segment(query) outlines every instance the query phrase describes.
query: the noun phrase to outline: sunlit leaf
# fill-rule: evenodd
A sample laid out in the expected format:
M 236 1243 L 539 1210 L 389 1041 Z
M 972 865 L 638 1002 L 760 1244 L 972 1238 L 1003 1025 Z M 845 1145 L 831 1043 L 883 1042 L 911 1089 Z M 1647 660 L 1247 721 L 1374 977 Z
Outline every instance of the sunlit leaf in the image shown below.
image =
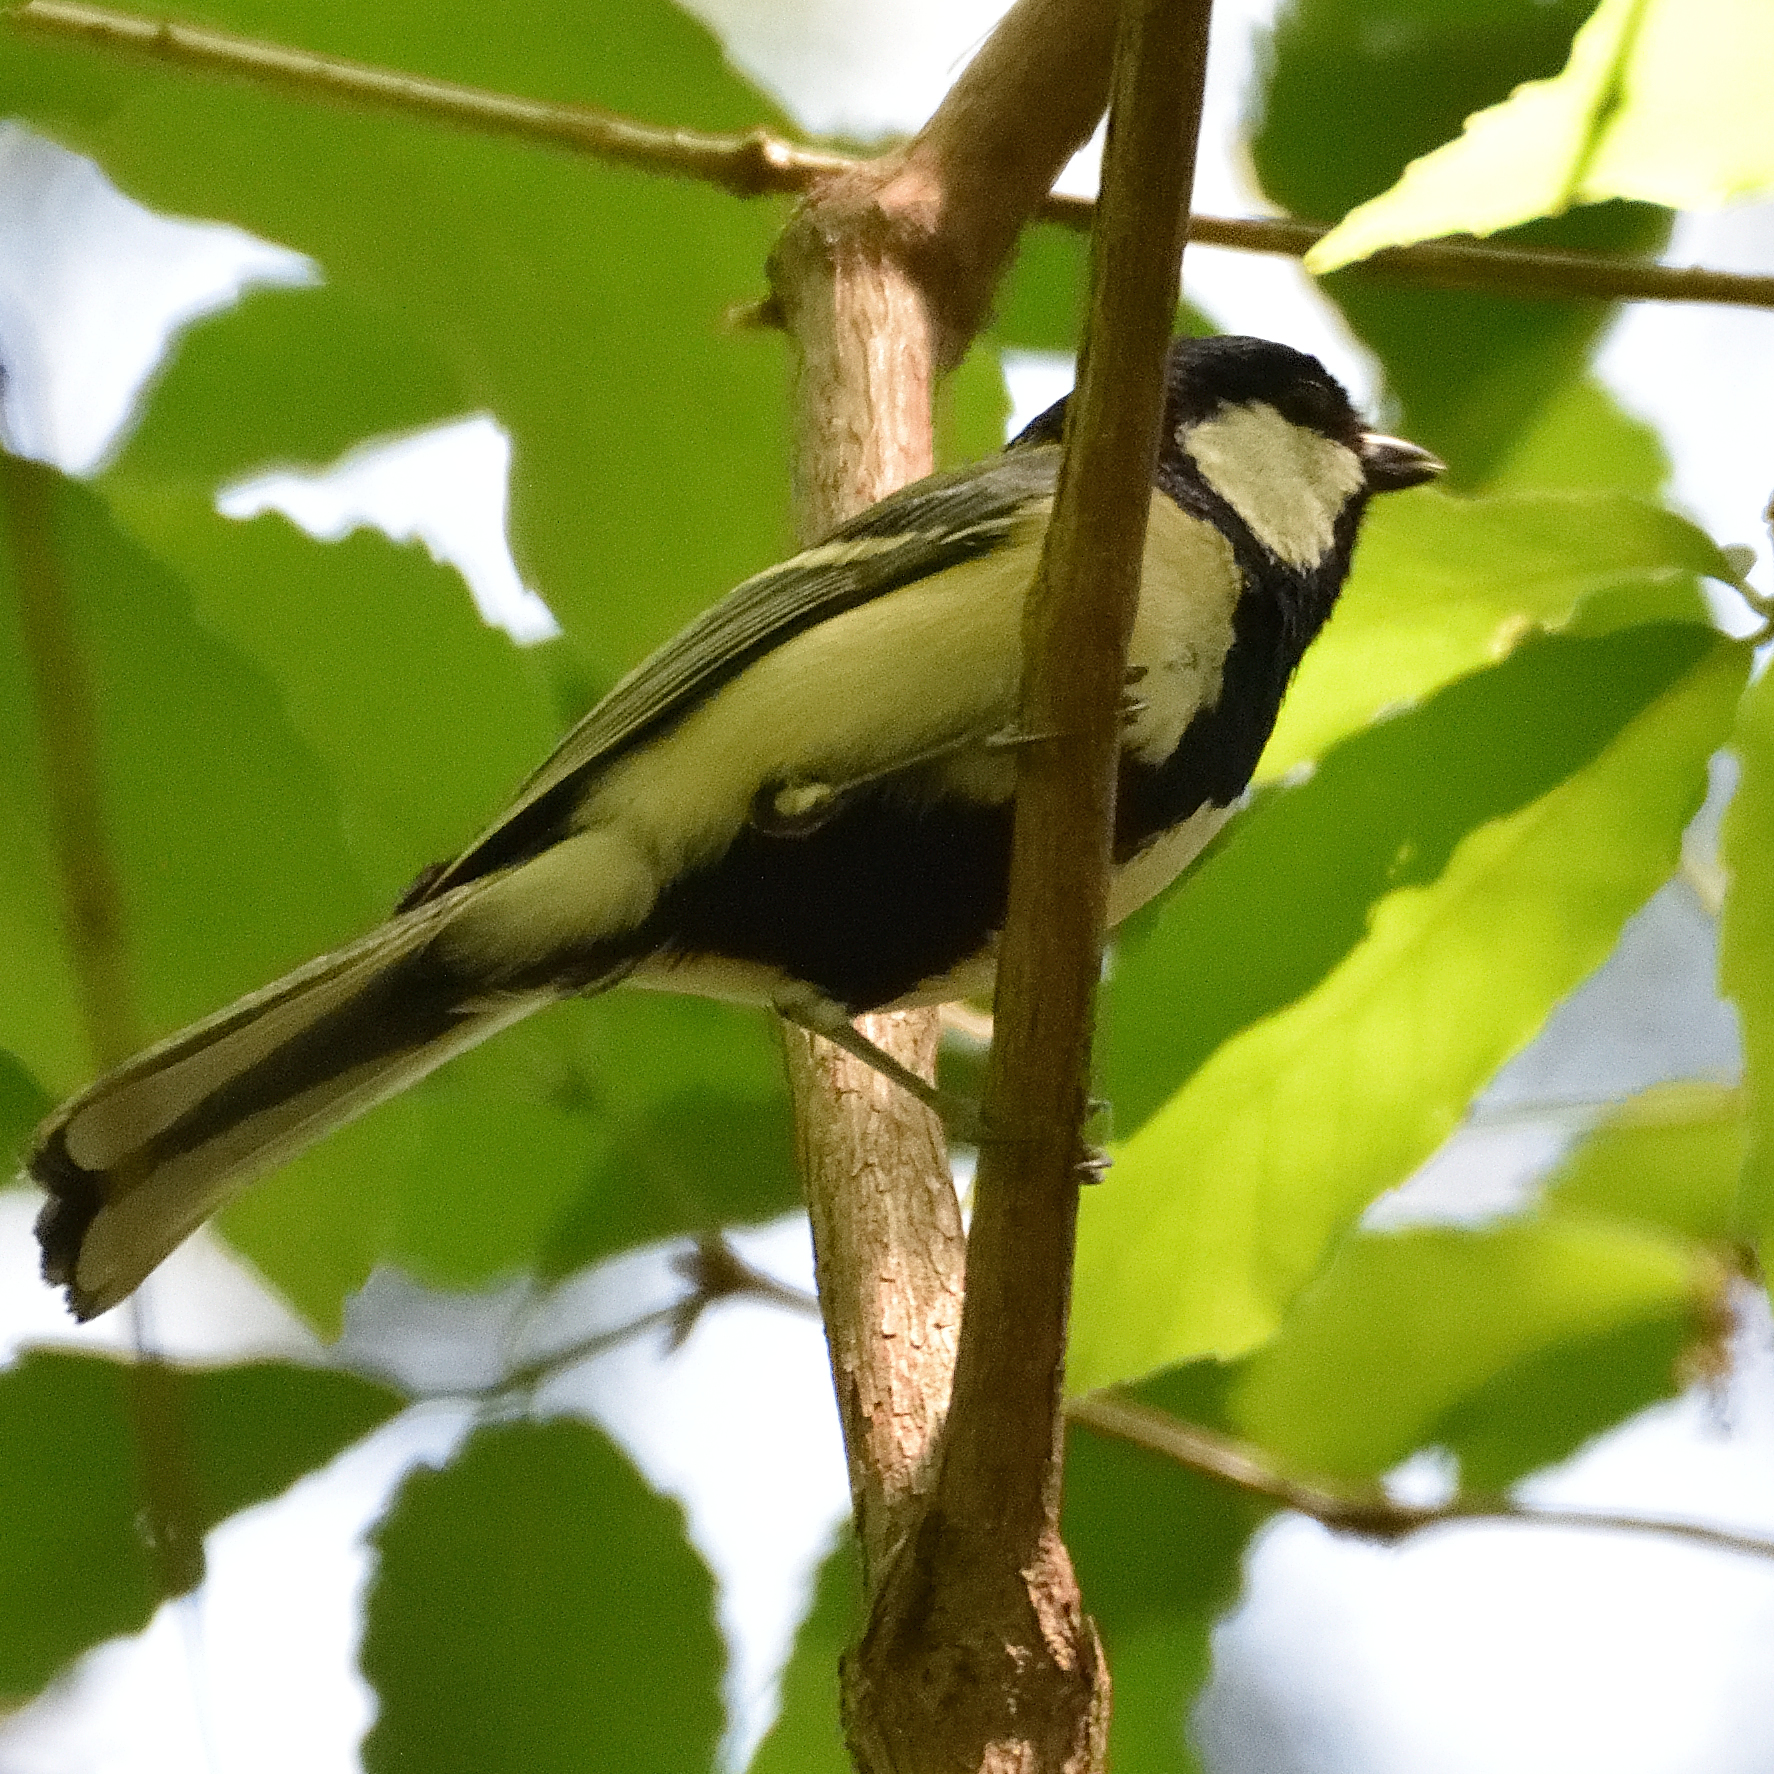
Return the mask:
M 1180 978 L 1171 991 L 1173 1022 L 1198 1068 L 1125 1147 L 1081 1218 L 1071 1383 L 1082 1391 L 1204 1354 L 1235 1355 L 1266 1341 L 1336 1238 L 1377 1193 L 1403 1179 L 1437 1147 L 1494 1069 L 1529 1041 L 1553 1005 L 1609 951 L 1622 923 L 1674 869 L 1682 829 L 1701 798 L 1705 761 L 1727 731 L 1746 664 L 1741 650 L 1698 628 L 1670 625 L 1581 640 L 1552 638 L 1521 649 L 1496 675 L 1510 694 L 1494 702 L 1479 679 L 1345 749 L 1382 747 L 1412 720 L 1449 719 L 1463 744 L 1411 760 L 1402 746 L 1373 777 L 1353 766 L 1340 784 L 1334 755 L 1299 796 L 1302 840 L 1252 877 L 1235 914 L 1218 905 L 1196 945 L 1196 990 Z M 1403 795 L 1404 772 L 1459 758 L 1476 786 L 1494 772 L 1497 799 L 1486 813 L 1449 779 L 1450 806 L 1428 821 L 1432 797 Z M 1239 833 L 1218 853 L 1222 867 L 1187 880 L 1163 914 L 1184 921 L 1241 859 Z M 1509 802 L 1548 764 L 1546 724 L 1588 748 L 1527 801 Z M 1512 704 L 1515 736 L 1496 751 L 1477 736 Z M 1292 893 L 1321 892 L 1306 930 L 1292 924 Z M 1378 818 L 1395 798 L 1416 823 Z M 1305 798 L 1329 776 L 1334 789 L 1319 806 Z M 1191 1038 L 1198 1006 L 1215 1038 Z M 1252 824 L 1250 845 L 1276 837 Z M 1356 879 L 1339 884 L 1340 860 Z
M 685 1541 L 678 1507 L 648 1489 L 598 1430 L 564 1419 L 547 1424 L 515 1423 L 480 1430 L 445 1470 L 414 1474 L 376 1536 L 377 1564 L 361 1661 L 381 1704 L 364 1749 L 365 1768 L 494 1774 L 600 1767 L 679 1774 L 710 1766 L 722 1720 L 718 1695 L 722 1660 L 711 1577 Z
M 1553 1209 L 1644 1224 L 1699 1241 L 1724 1242 L 1740 1234 L 1738 1195 L 1748 1136 L 1745 1092 L 1739 1087 L 1694 1081 L 1656 1086 L 1618 1106 L 1576 1149 L 1547 1182 L 1545 1200 Z
M 1352 578 L 1328 627 L 1308 654 L 1260 765 L 1259 780 L 1273 780 L 1371 721 L 1503 656 L 1530 631 L 1563 627 L 1586 601 L 1643 587 L 1632 621 L 1705 619 L 1696 579 L 1729 577 L 1730 569 L 1712 539 L 1675 513 L 1625 495 L 1528 493 L 1471 500 L 1425 491 L 1377 503 L 1365 521 Z
M 1519 81 L 1556 74 L 1593 0 L 1439 0 L 1433 7 L 1391 0 L 1301 0 L 1277 13 L 1272 49 L 1273 65 L 1252 155 L 1267 195 L 1293 214 L 1330 224 L 1393 183 L 1408 161 L 1448 140 L 1471 112 L 1502 100 Z M 1605 305 L 1419 288 L 1334 272 L 1322 286 L 1385 366 L 1390 424 L 1435 450 L 1450 464 L 1450 484 L 1470 488 L 1487 483 L 1546 407 L 1579 378 L 1608 310 Z M 1655 252 L 1667 236 L 1668 216 L 1643 206 L 1616 203 L 1529 225 L 1510 238 L 1521 246 L 1622 253 Z
M 1559 214 L 1573 204 L 1624 197 L 1680 208 L 1707 207 L 1746 198 L 1774 186 L 1774 139 L 1766 125 L 1767 94 L 1774 85 L 1774 16 L 1760 0 L 1604 0 L 1573 42 L 1569 61 L 1558 77 L 1521 86 L 1506 102 L 1468 118 L 1461 138 L 1412 163 L 1394 188 L 1356 209 L 1307 256 L 1308 270 L 1327 272 L 1385 247 L 1455 233 L 1486 235 L 1533 218 Z
M 1604 1223 L 1549 1218 L 1477 1231 L 1429 1227 L 1350 1239 L 1297 1303 L 1277 1337 L 1253 1357 L 1231 1395 L 1230 1414 L 1242 1432 L 1300 1468 L 1335 1474 L 1376 1475 L 1429 1441 L 1456 1408 L 1502 1377 L 1564 1345 L 1583 1343 L 1629 1326 L 1691 1321 L 1708 1298 L 1719 1273 L 1683 1241 Z M 1660 1372 L 1662 1393 L 1674 1389 L 1667 1349 Z

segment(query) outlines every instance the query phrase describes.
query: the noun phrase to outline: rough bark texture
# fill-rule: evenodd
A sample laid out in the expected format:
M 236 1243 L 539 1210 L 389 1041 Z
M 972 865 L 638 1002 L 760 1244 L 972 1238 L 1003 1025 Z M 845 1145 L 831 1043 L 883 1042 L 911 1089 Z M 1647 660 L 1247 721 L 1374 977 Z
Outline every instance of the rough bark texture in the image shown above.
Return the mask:
M 1017 1136 L 983 1155 L 989 1184 L 966 1251 L 939 1134 L 930 1116 L 869 1070 L 795 1030 L 787 1035 L 819 1278 L 866 1577 L 868 1622 L 843 1667 L 844 1715 L 852 1756 L 865 1773 L 1095 1774 L 1105 1763 L 1109 1674 L 1058 1531 L 1060 1406 L 1090 994 L 1100 944 L 1119 696 L 1156 426 L 1157 364 L 1172 313 L 1188 187 L 1175 141 L 1164 144 L 1153 192 L 1129 210 L 1157 131 L 1192 136 L 1199 70 L 1175 44 L 1205 42 L 1205 0 L 1132 0 L 1134 65 L 1148 64 L 1129 166 L 1121 173 L 1123 237 L 1147 230 L 1143 344 L 1103 347 L 1112 368 L 1090 404 L 1100 442 L 1129 422 L 1140 443 L 1086 477 L 1122 476 L 1125 495 L 1104 527 L 1072 513 L 1062 524 L 1073 557 L 1109 547 L 1119 560 L 1121 611 L 1091 648 L 1080 704 L 1095 712 L 1060 730 L 1086 737 L 1088 786 L 1070 780 L 1019 842 L 1020 873 L 1043 873 L 1042 847 L 1082 807 L 1092 830 L 1056 892 L 1085 901 L 1058 998 L 1048 1001 L 1055 893 L 1037 910 L 1038 932 L 999 999 L 1013 1027 L 1070 1028 L 1005 1085 L 997 1057 L 989 1106 Z M 1117 13 L 1107 0 L 1020 0 L 913 144 L 826 181 L 789 224 L 771 261 L 775 308 L 798 345 L 795 474 L 798 528 L 807 539 L 929 468 L 932 380 L 964 352 L 1019 231 L 1104 107 Z M 934 1020 L 871 1018 L 864 1031 L 928 1077 L 936 1054 Z M 1029 640 L 1062 663 L 1070 640 L 1042 617 Z M 1114 257 L 1097 268 L 1099 326 L 1104 292 L 1129 273 Z M 1037 694 L 1051 698 L 1067 667 L 1036 668 Z M 1152 52 L 1152 12 L 1171 36 Z

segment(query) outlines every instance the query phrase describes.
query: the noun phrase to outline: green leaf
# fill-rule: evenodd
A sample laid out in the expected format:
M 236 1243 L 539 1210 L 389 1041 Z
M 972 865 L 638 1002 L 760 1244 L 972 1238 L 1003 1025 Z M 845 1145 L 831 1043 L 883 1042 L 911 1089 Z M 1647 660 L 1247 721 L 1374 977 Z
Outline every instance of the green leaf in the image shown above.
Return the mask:
M 1099 1083 L 1113 1106 L 1119 1135 L 1129 1139 L 1229 1040 L 1315 993 L 1368 941 L 1377 912 L 1391 894 L 1438 881 L 1465 836 L 1494 821 L 1516 817 L 1595 762 L 1636 711 L 1679 671 L 1682 649 L 1664 654 L 1657 629 L 1612 644 L 1541 637 L 1519 647 L 1503 664 L 1455 683 L 1421 705 L 1343 743 L 1305 783 L 1261 796 L 1171 893 L 1120 933 L 1109 980 L 1099 1002 Z M 1688 643 L 1705 647 L 1704 630 L 1689 628 Z
M 1558 215 L 1574 204 L 1616 198 L 1643 199 L 1676 208 L 1708 207 L 1749 197 L 1774 186 L 1774 140 L 1766 126 L 1767 95 L 1774 84 L 1774 16 L 1760 0 L 1604 0 L 1573 42 L 1569 61 L 1557 78 L 1524 84 L 1506 102 L 1468 118 L 1461 138 L 1412 163 L 1393 188 L 1355 210 L 1306 257 L 1306 269 L 1319 275 L 1387 247 L 1459 232 L 1483 236 L 1533 218 Z
M 1716 1290 L 1718 1270 L 1684 1242 L 1621 1226 L 1549 1218 L 1477 1231 L 1431 1228 L 1351 1238 L 1295 1306 L 1278 1336 L 1252 1357 L 1230 1396 L 1230 1416 L 1241 1432 L 1300 1469 L 1346 1476 L 1377 1475 L 1429 1442 L 1465 1407 L 1476 1421 L 1475 1398 L 1504 1378 L 1541 1365 L 1550 1352 L 1647 1325 L 1675 1332 L 1652 1340 L 1662 1357 L 1652 1392 L 1626 1398 L 1626 1409 L 1676 1389 L 1670 1355 Z M 1617 1400 L 1589 1421 L 1590 1433 L 1612 1420 Z M 1567 1404 L 1587 1389 L 1566 1388 Z
M 1547 1183 L 1544 1198 L 1549 1209 L 1640 1224 L 1701 1242 L 1724 1243 L 1739 1235 L 1738 1194 L 1748 1139 L 1743 1089 L 1696 1081 L 1659 1085 L 1620 1105 L 1565 1161 Z
M 535 658 L 481 621 L 457 572 L 369 530 L 330 543 L 314 540 L 275 513 L 242 522 L 219 516 L 206 490 L 142 479 L 125 463 L 99 484 L 119 522 L 180 577 L 205 623 L 274 681 L 288 719 L 329 773 L 350 845 L 381 912 L 389 909 L 424 866 L 458 852 L 488 825 L 522 778 L 546 756 L 558 736 L 548 683 Z
M 710 1766 L 722 1721 L 718 1692 L 723 1654 L 714 1623 L 713 1580 L 685 1541 L 678 1507 L 648 1489 L 598 1429 L 561 1419 L 547 1424 L 513 1423 L 478 1430 L 448 1468 L 415 1473 L 376 1535 L 378 1568 L 369 1599 L 362 1662 L 381 1704 L 363 1751 L 367 1770 L 423 1768 L 429 1774 L 539 1774 L 592 1767 L 676 1774 Z
M 102 502 L 78 484 L 14 458 L 7 474 L 37 483 L 50 515 L 50 562 L 96 707 L 99 774 L 108 854 L 89 863 L 110 872 L 121 890 L 140 1014 L 151 1031 L 176 1027 L 340 939 L 366 921 L 367 900 L 344 843 L 338 804 L 323 767 L 289 724 L 276 688 L 259 669 L 198 620 L 187 587 L 114 526 Z M 46 747 L 65 744 L 72 728 L 40 718 L 19 624 L 17 540 L 0 511 L 0 898 L 0 943 L 9 957 L 7 990 L 0 998 L 0 1041 L 53 1089 L 82 1083 L 90 1068 L 74 970 L 59 916 L 63 890 L 45 796 Z
M 1722 826 L 1721 859 L 1731 880 L 1721 920 L 1720 972 L 1722 988 L 1736 1005 L 1743 1038 L 1748 1146 L 1742 1177 L 1739 1217 L 1749 1235 L 1759 1240 L 1764 1272 L 1774 1276 L 1774 685 L 1765 673 L 1745 696 L 1734 743 L 1741 765 L 1741 779 Z
M 0 1164 L 22 1151 L 31 1131 L 51 1110 L 54 1104 L 29 1072 L 14 1055 L 0 1049 Z
M 795 1208 L 801 1199 L 779 1041 L 770 1019 L 749 1010 L 708 1001 L 635 991 L 611 994 L 569 1009 L 580 1084 L 600 1110 L 603 1137 L 547 1233 L 539 1258 L 544 1274 L 560 1275 L 633 1245 L 725 1225 L 762 1222 Z
M 155 381 L 140 420 L 111 473 L 129 482 L 169 483 L 206 494 L 228 479 L 271 465 L 328 462 L 369 437 L 418 428 L 468 411 L 473 401 L 437 346 L 400 308 L 381 305 L 351 289 L 325 286 L 254 291 L 233 309 L 204 320 L 179 337 Z
M 846 1749 L 840 1716 L 839 1659 L 852 1643 L 861 1623 L 860 1576 L 856 1546 L 846 1537 L 820 1567 L 811 1606 L 796 1637 L 793 1653 L 782 1675 L 781 1702 L 778 1717 L 747 1769 L 747 1774 L 851 1774 L 852 1763 Z
M 160 1599 L 150 1552 L 141 1534 L 129 1365 L 108 1358 L 37 1353 L 0 1378 L 0 1582 L 0 1694 L 18 1698 L 37 1690 L 67 1661 L 96 1643 L 144 1627 Z M 199 1526 L 206 1530 L 233 1513 L 275 1495 L 395 1414 L 401 1402 L 385 1389 L 344 1374 L 270 1364 L 178 1374 L 177 1379 L 192 1461 Z
M 441 124 L 344 108 L 120 58 L 97 59 L 83 46 L 13 41 L 0 71 L 0 100 L 92 154 L 129 194 L 161 210 L 225 219 L 305 253 L 321 267 L 328 289 L 306 297 L 341 315 L 341 353 L 309 350 L 302 399 L 380 433 L 403 426 L 454 388 L 467 408 L 489 410 L 514 439 L 511 536 L 523 578 L 550 602 L 598 682 L 608 682 L 723 590 L 787 550 L 786 435 L 782 349 L 773 335 L 724 329 L 726 311 L 759 295 L 779 208 Z M 304 0 L 217 0 L 205 22 L 248 35 L 539 98 L 587 101 L 646 119 L 722 130 L 776 122 L 769 105 L 725 68 L 713 37 L 663 0 L 525 0 L 489 31 L 478 8 L 405 4 L 349 11 Z M 254 386 L 288 387 L 273 325 L 253 335 Z M 398 316 L 385 354 L 416 364 L 376 363 L 371 320 Z M 229 439 L 285 423 L 248 418 L 223 425 Z M 45 97 L 60 77 L 81 102 L 70 109 Z
M 1430 7 L 1407 0 L 1298 0 L 1277 17 L 1262 122 L 1251 147 L 1266 195 L 1297 216 L 1330 222 L 1392 184 L 1408 161 L 1447 140 L 1470 112 L 1503 99 L 1516 82 L 1556 73 L 1593 0 L 1442 0 Z M 1334 272 L 1322 287 L 1385 366 L 1392 411 L 1386 423 L 1435 450 L 1450 464 L 1450 484 L 1468 488 L 1486 484 L 1549 404 L 1579 379 L 1608 310 L 1606 305 L 1403 287 Z M 1655 252 L 1667 236 L 1668 215 L 1642 206 L 1613 204 L 1526 226 L 1512 241 L 1523 246 L 1619 253 Z
M 1469 500 L 1427 490 L 1378 503 L 1365 520 L 1354 572 L 1329 626 L 1309 651 L 1260 765 L 1258 780 L 1274 780 L 1374 720 L 1500 658 L 1533 630 L 1563 628 L 1588 600 L 1635 592 L 1632 621 L 1705 620 L 1699 577 L 1730 578 L 1730 567 L 1711 538 L 1675 513 L 1622 494 L 1528 493 Z
M 1115 1686 L 1110 1723 L 1110 1765 L 1120 1774 L 1193 1774 L 1201 1765 L 1188 1736 L 1188 1716 L 1210 1672 L 1210 1630 L 1237 1597 L 1249 1537 L 1269 1510 L 1222 1485 L 1143 1450 L 1074 1426 L 1067 1435 L 1064 1534 L 1088 1609 L 1102 1636 Z
M 1597 380 L 1587 377 L 1566 383 L 1544 407 L 1497 466 L 1487 485 L 1493 493 L 1524 491 L 1611 492 L 1634 494 L 1655 501 L 1668 481 L 1670 465 L 1657 430 L 1649 424 L 1626 414 Z
M 1307 787 L 1276 797 L 1270 819 L 1249 822 L 1173 895 L 1154 925 L 1194 971 L 1173 974 L 1168 1013 L 1185 1083 L 1119 1151 L 1107 1185 L 1090 1193 L 1081 1221 L 1070 1382 L 1083 1391 L 1206 1354 L 1232 1356 L 1265 1342 L 1335 1240 L 1369 1201 L 1426 1160 L 1496 1068 L 1531 1039 L 1557 1000 L 1604 958 L 1624 921 L 1674 869 L 1682 830 L 1702 796 L 1705 761 L 1727 730 L 1746 666 L 1742 650 L 1697 627 L 1655 626 L 1592 639 L 1552 637 L 1333 754 Z M 1147 978 L 1149 1045 L 1164 1039 Z M 1135 1057 L 1148 1090 L 1164 1060 Z M 1411 757 L 1412 727 L 1432 738 L 1445 736 Z

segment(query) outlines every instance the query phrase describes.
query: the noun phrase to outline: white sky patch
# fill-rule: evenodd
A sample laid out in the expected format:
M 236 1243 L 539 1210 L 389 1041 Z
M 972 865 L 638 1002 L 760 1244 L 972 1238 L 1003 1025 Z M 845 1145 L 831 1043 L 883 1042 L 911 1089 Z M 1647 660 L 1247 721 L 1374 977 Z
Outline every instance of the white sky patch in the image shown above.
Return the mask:
M 542 597 L 523 584 L 511 555 L 507 535 L 511 449 L 509 434 L 489 415 L 478 414 L 405 436 L 360 444 L 324 470 L 277 469 L 224 487 L 217 496 L 217 510 L 230 518 L 247 519 L 275 509 L 317 540 L 337 541 L 358 528 L 376 528 L 397 542 L 421 542 L 436 561 L 460 572 L 481 618 L 525 646 L 550 639 L 562 631 Z
M 1001 353 L 1003 373 L 1011 408 L 1006 424 L 1006 439 L 1016 435 L 1056 401 L 1070 393 L 1075 381 L 1075 360 L 1070 353 L 1007 349 Z
M 121 437 L 173 334 L 200 317 L 228 308 L 254 286 L 317 284 L 320 272 L 307 257 L 227 225 L 160 216 L 122 195 L 92 161 L 54 145 L 12 123 L 0 121 L 0 361 L 7 375 L 0 410 L 7 447 L 75 475 L 93 474 Z

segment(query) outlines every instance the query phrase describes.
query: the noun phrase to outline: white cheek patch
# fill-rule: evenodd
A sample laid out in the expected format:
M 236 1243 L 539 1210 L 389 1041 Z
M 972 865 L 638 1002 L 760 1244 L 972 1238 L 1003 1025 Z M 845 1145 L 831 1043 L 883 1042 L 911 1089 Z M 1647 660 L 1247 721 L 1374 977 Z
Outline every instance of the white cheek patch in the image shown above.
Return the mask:
M 1211 419 L 1178 429 L 1176 442 L 1193 460 L 1206 481 L 1244 520 L 1257 539 L 1279 559 L 1302 570 L 1316 567 L 1333 545 L 1336 520 L 1364 483 L 1364 471 L 1355 451 L 1311 429 L 1292 424 L 1266 402 L 1225 406 Z

